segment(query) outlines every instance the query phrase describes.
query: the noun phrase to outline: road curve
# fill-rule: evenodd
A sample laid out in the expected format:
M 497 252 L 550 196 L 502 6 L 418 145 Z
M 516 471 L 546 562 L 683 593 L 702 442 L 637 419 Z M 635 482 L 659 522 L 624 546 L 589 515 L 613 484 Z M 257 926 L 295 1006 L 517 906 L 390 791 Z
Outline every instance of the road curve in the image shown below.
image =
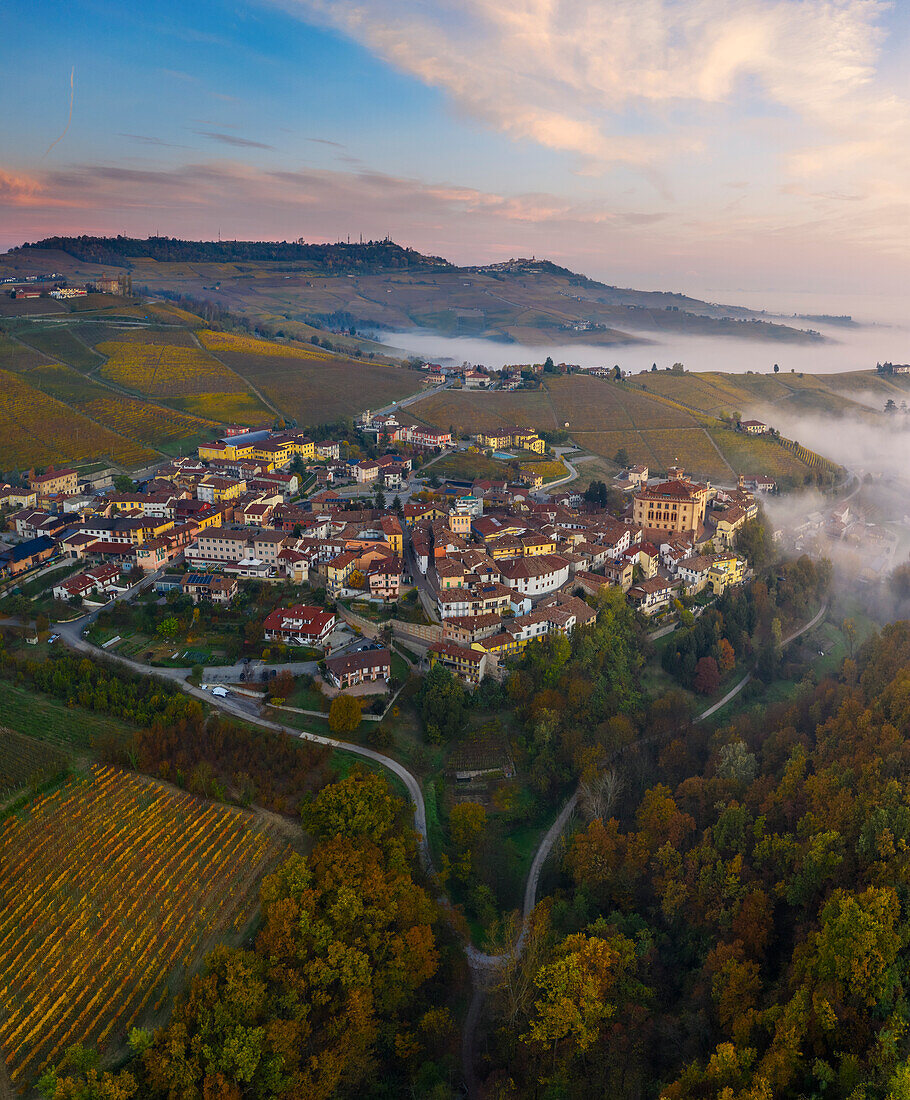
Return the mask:
M 187 682 L 182 678 L 183 670 L 155 668 L 103 650 L 80 636 L 85 624 L 92 619 L 92 614 L 70 623 L 62 624 L 57 628 L 61 639 L 68 647 L 80 652 L 119 663 L 138 673 L 165 680 L 218 709 L 251 724 L 285 733 L 290 736 L 335 748 L 370 760 L 386 768 L 403 782 L 414 808 L 414 824 L 419 837 L 419 854 L 424 871 L 429 873 L 433 871 L 427 835 L 425 802 L 419 780 L 403 765 L 382 753 L 360 745 L 290 727 L 249 713 L 236 706 L 228 699 L 213 696 Z

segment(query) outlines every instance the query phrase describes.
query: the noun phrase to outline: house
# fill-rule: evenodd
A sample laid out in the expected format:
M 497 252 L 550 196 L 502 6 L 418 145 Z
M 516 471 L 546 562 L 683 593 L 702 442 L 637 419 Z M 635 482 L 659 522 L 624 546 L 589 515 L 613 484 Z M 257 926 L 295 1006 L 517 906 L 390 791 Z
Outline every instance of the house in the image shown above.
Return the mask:
M 344 689 L 365 682 L 371 682 L 381 679 L 387 682 L 391 677 L 391 662 L 389 650 L 384 648 L 362 650 L 347 654 L 325 658 L 326 680 L 337 688 Z
M 651 616 L 665 609 L 668 605 L 673 596 L 674 582 L 661 577 L 653 577 L 633 586 L 629 591 L 629 596 L 633 603 L 645 616 Z
M 265 618 L 263 625 L 265 638 L 269 640 L 277 640 L 290 644 L 325 647 L 327 640 L 337 621 L 334 613 L 317 607 L 296 605 L 286 609 L 276 609 Z
M 348 580 L 355 569 L 359 554 L 352 551 L 347 551 L 337 555 L 331 560 L 320 565 L 319 569 L 320 573 L 324 570 L 327 590 L 334 596 L 347 586 Z
M 368 483 L 377 479 L 379 475 L 380 469 L 379 464 L 374 460 L 368 460 L 364 459 L 352 464 L 350 468 L 350 472 L 356 482 L 361 484 Z
M 403 441 L 420 448 L 429 449 L 448 447 L 452 445 L 452 437 L 450 432 L 443 432 L 433 429 L 416 426 L 406 426 L 401 429 L 399 438 Z
M 134 556 L 135 565 L 146 572 L 154 572 L 177 555 L 178 549 L 170 540 L 162 538 L 144 540 L 142 544 L 135 547 Z
M 33 475 L 28 479 L 30 488 L 41 495 L 52 495 L 56 494 L 69 495 L 75 494 L 78 489 L 78 475 L 76 471 L 68 469 L 58 470 L 50 469 L 41 475 Z
M 708 585 L 716 595 L 722 595 L 727 588 L 742 583 L 745 575 L 746 562 L 735 554 L 725 553 L 714 554 L 708 573 Z
M 4 483 L 0 488 L 0 507 L 13 507 L 21 509 L 28 508 L 34 508 L 38 496 L 34 490 L 19 488 Z
M 203 574 L 190 572 L 183 576 L 181 583 L 181 591 L 192 598 L 194 604 L 204 602 L 222 606 L 228 606 L 237 594 L 238 590 L 237 578 L 220 576 L 207 573 Z
M 338 442 L 332 441 L 324 441 L 315 443 L 314 447 L 316 456 L 323 459 L 327 459 L 338 460 L 340 456 L 340 446 Z
M 633 522 L 641 527 L 668 531 L 698 531 L 704 519 L 708 493 L 707 486 L 696 485 L 686 480 L 674 479 L 641 490 L 633 496 Z
M 744 525 L 747 519 L 747 512 L 741 505 L 733 505 L 718 515 L 716 522 L 715 540 L 728 546 L 734 541 L 736 534 Z
M 477 648 L 462 646 L 452 642 L 436 643 L 427 651 L 431 666 L 439 663 L 470 684 L 479 684 L 488 671 L 489 655 L 477 642 Z
M 202 501 L 211 504 L 224 502 L 238 497 L 247 490 L 247 483 L 245 479 L 240 479 L 207 475 L 198 483 L 196 490 L 197 498 Z
M 14 576 L 38 565 L 53 556 L 57 549 L 57 545 L 54 540 L 46 535 L 42 535 L 22 542 L 12 547 L 0 554 L 0 571 L 3 575 Z
M 116 564 L 102 564 L 65 580 L 53 588 L 53 595 L 56 600 L 68 600 L 74 598 L 84 598 L 95 593 L 102 593 L 117 589 L 120 576 L 120 571 Z
M 761 435 L 765 434 L 770 430 L 768 426 L 762 422 L 757 420 L 741 420 L 738 424 L 739 430 L 754 435 Z
M 371 598 L 379 598 L 389 601 L 398 599 L 401 585 L 403 568 L 401 558 L 386 558 L 367 568 L 366 573 Z
M 545 554 L 539 556 L 523 557 L 501 564 L 501 571 L 504 585 L 517 589 L 521 594 L 533 597 L 547 594 L 562 586 L 570 579 L 570 565 L 566 559 L 557 555 Z

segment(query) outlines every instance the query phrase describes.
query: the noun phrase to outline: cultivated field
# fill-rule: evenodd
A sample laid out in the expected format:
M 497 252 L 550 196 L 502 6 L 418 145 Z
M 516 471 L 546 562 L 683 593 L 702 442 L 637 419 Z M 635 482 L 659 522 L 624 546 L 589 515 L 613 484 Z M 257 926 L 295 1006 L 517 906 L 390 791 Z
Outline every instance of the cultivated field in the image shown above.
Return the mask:
M 53 745 L 32 739 L 7 728 L 0 728 L 0 799 L 5 799 L 16 790 L 28 784 L 36 784 L 61 772 L 68 763 L 68 756 Z
M 176 405 L 184 411 L 223 423 L 238 420 L 243 423 L 258 425 L 273 415 L 246 386 L 244 380 L 216 359 L 197 347 L 161 342 L 168 338 L 159 332 L 149 334 L 149 339 L 141 339 L 139 333 L 134 333 L 129 341 L 106 341 L 97 345 L 98 351 L 109 357 L 100 372 L 101 377 L 138 394 Z
M 0 365 L 7 369 L 14 371 L 23 371 L 48 362 L 45 356 L 36 350 L 26 346 L 0 332 Z
M 688 473 L 728 483 L 738 473 L 790 477 L 800 481 L 811 467 L 799 456 L 772 441 L 723 430 L 718 421 L 702 411 L 686 409 L 668 394 L 662 399 L 631 386 L 584 375 L 548 378 L 541 390 L 485 393 L 447 390 L 427 397 L 404 410 L 403 419 L 469 432 L 515 424 L 545 430 L 564 427 L 579 447 L 610 460 L 623 448 L 632 462 L 648 464 L 656 474 L 673 465 L 681 465 Z
M 111 431 L 77 412 L 72 408 L 27 384 L 22 378 L 6 370 L 0 370 L 0 468 L 11 469 L 65 462 L 81 462 L 106 457 L 125 467 L 134 468 L 154 460 L 156 453 L 139 443 Z
M 413 393 L 421 387 L 421 376 L 405 368 L 342 358 L 302 346 L 292 346 L 231 334 L 203 331 L 198 334 L 201 341 L 222 361 L 257 388 L 282 413 L 303 425 L 325 423 L 356 414 L 366 408 L 378 408 Z
M 102 358 L 77 337 L 69 327 L 59 325 L 52 328 L 24 328 L 18 333 L 19 339 L 51 358 L 60 360 L 80 371 L 90 371 L 102 363 Z
M 881 412 L 886 401 L 890 398 L 898 402 L 910 398 L 910 381 L 899 377 L 881 376 L 872 371 L 821 375 L 790 373 L 772 374 L 724 374 L 716 372 L 675 374 L 671 372 L 656 372 L 634 377 L 632 383 L 701 411 L 715 415 L 737 413 L 773 418 L 775 411 L 861 418 Z
M 106 1053 L 120 1045 L 130 1027 L 152 1020 L 162 1009 L 172 989 L 215 941 L 238 935 L 255 910 L 257 883 L 288 846 L 249 814 L 205 803 L 118 769 L 95 766 L 88 777 L 73 777 L 56 791 L 35 800 L 0 826 L 0 975 L 5 994 L 0 1040 L 12 1082 L 21 1089 L 74 1042 L 97 1046 Z
M 98 350 L 108 358 L 100 373 L 102 377 L 123 387 L 148 396 L 164 398 L 223 391 L 230 392 L 239 388 L 237 376 L 199 348 L 135 340 L 129 341 L 105 342 L 98 345 Z

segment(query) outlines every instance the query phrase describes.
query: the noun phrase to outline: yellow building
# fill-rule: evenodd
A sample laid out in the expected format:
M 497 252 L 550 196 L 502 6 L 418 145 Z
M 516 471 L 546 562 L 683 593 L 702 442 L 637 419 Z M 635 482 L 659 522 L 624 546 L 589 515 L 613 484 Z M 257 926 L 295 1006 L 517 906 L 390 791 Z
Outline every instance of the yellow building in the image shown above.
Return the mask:
M 518 448 L 532 451 L 540 454 L 544 453 L 546 449 L 546 445 L 544 441 L 538 437 L 537 433 L 529 429 L 525 431 L 518 430 L 512 433 L 512 445 Z
M 726 588 L 742 583 L 744 577 L 746 564 L 743 559 L 734 554 L 722 554 L 716 556 L 708 571 L 708 584 L 717 595 L 722 595 Z
M 197 499 L 215 504 L 234 499 L 246 492 L 247 484 L 244 479 L 239 479 L 207 475 L 197 485 Z
M 72 495 L 78 491 L 78 473 L 74 470 L 57 470 L 49 469 L 45 474 L 29 477 L 29 485 L 32 490 L 43 495 L 61 494 Z
M 641 527 L 680 532 L 697 532 L 704 520 L 708 491 L 707 487 L 680 480 L 671 480 L 650 488 L 645 488 L 633 497 L 633 521 Z
M 495 431 L 481 432 L 477 434 L 477 441 L 482 447 L 496 450 L 510 446 L 512 441 L 512 433 L 500 430 Z

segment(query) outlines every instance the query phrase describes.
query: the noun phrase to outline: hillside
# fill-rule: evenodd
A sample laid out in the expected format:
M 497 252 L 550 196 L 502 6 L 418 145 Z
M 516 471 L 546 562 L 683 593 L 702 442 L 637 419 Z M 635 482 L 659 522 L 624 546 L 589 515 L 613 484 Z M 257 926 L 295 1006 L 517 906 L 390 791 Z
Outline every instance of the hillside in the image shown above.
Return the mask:
M 801 484 L 808 475 L 813 476 L 816 470 L 834 467 L 807 451 L 796 452 L 784 443 L 736 432 L 715 417 L 695 412 L 667 399 L 643 392 L 630 383 L 618 383 L 582 374 L 548 378 L 538 390 L 495 392 L 445 390 L 407 406 L 403 418 L 463 433 L 516 424 L 548 431 L 564 429 L 580 449 L 605 461 L 580 465 L 579 474 L 584 478 L 616 471 L 615 457 L 622 447 L 632 462 L 648 464 L 655 473 L 680 464 L 690 473 L 728 483 L 739 474 L 767 474 L 785 485 Z
M 598 282 L 547 261 L 523 258 L 481 267 L 456 267 L 438 257 L 426 256 L 388 241 L 359 244 L 309 245 L 299 242 L 194 242 L 155 237 L 144 240 L 125 238 L 56 237 L 17 249 L 0 258 L 0 275 L 50 267 L 74 277 L 103 266 L 108 273 L 131 272 L 134 288 L 187 296 L 211 303 L 263 325 L 281 326 L 288 335 L 306 338 L 305 324 L 369 333 L 423 328 L 447 335 L 486 336 L 517 343 L 622 345 L 664 334 L 726 336 L 775 342 L 815 343 L 824 340 L 815 330 L 768 321 L 761 312 L 705 302 L 681 294 L 637 291 Z
M 27 306 L 62 306 L 65 312 L 0 318 L 0 470 L 9 471 L 53 464 L 105 462 L 125 470 L 134 470 L 166 457 L 189 452 L 230 423 L 260 426 L 280 419 L 313 425 L 354 415 L 367 405 L 378 407 L 419 390 L 421 377 L 401 365 L 348 358 L 311 344 L 279 343 L 212 331 L 202 318 L 168 304 L 139 304 L 104 294 L 65 303 L 44 299 L 23 301 Z
M 883 376 L 874 371 L 856 371 L 833 374 L 751 374 L 650 372 L 635 376 L 627 383 L 713 415 L 735 413 L 774 417 L 774 413 L 849 417 L 876 421 L 889 398 L 899 404 L 910 397 L 910 379 L 905 376 Z

